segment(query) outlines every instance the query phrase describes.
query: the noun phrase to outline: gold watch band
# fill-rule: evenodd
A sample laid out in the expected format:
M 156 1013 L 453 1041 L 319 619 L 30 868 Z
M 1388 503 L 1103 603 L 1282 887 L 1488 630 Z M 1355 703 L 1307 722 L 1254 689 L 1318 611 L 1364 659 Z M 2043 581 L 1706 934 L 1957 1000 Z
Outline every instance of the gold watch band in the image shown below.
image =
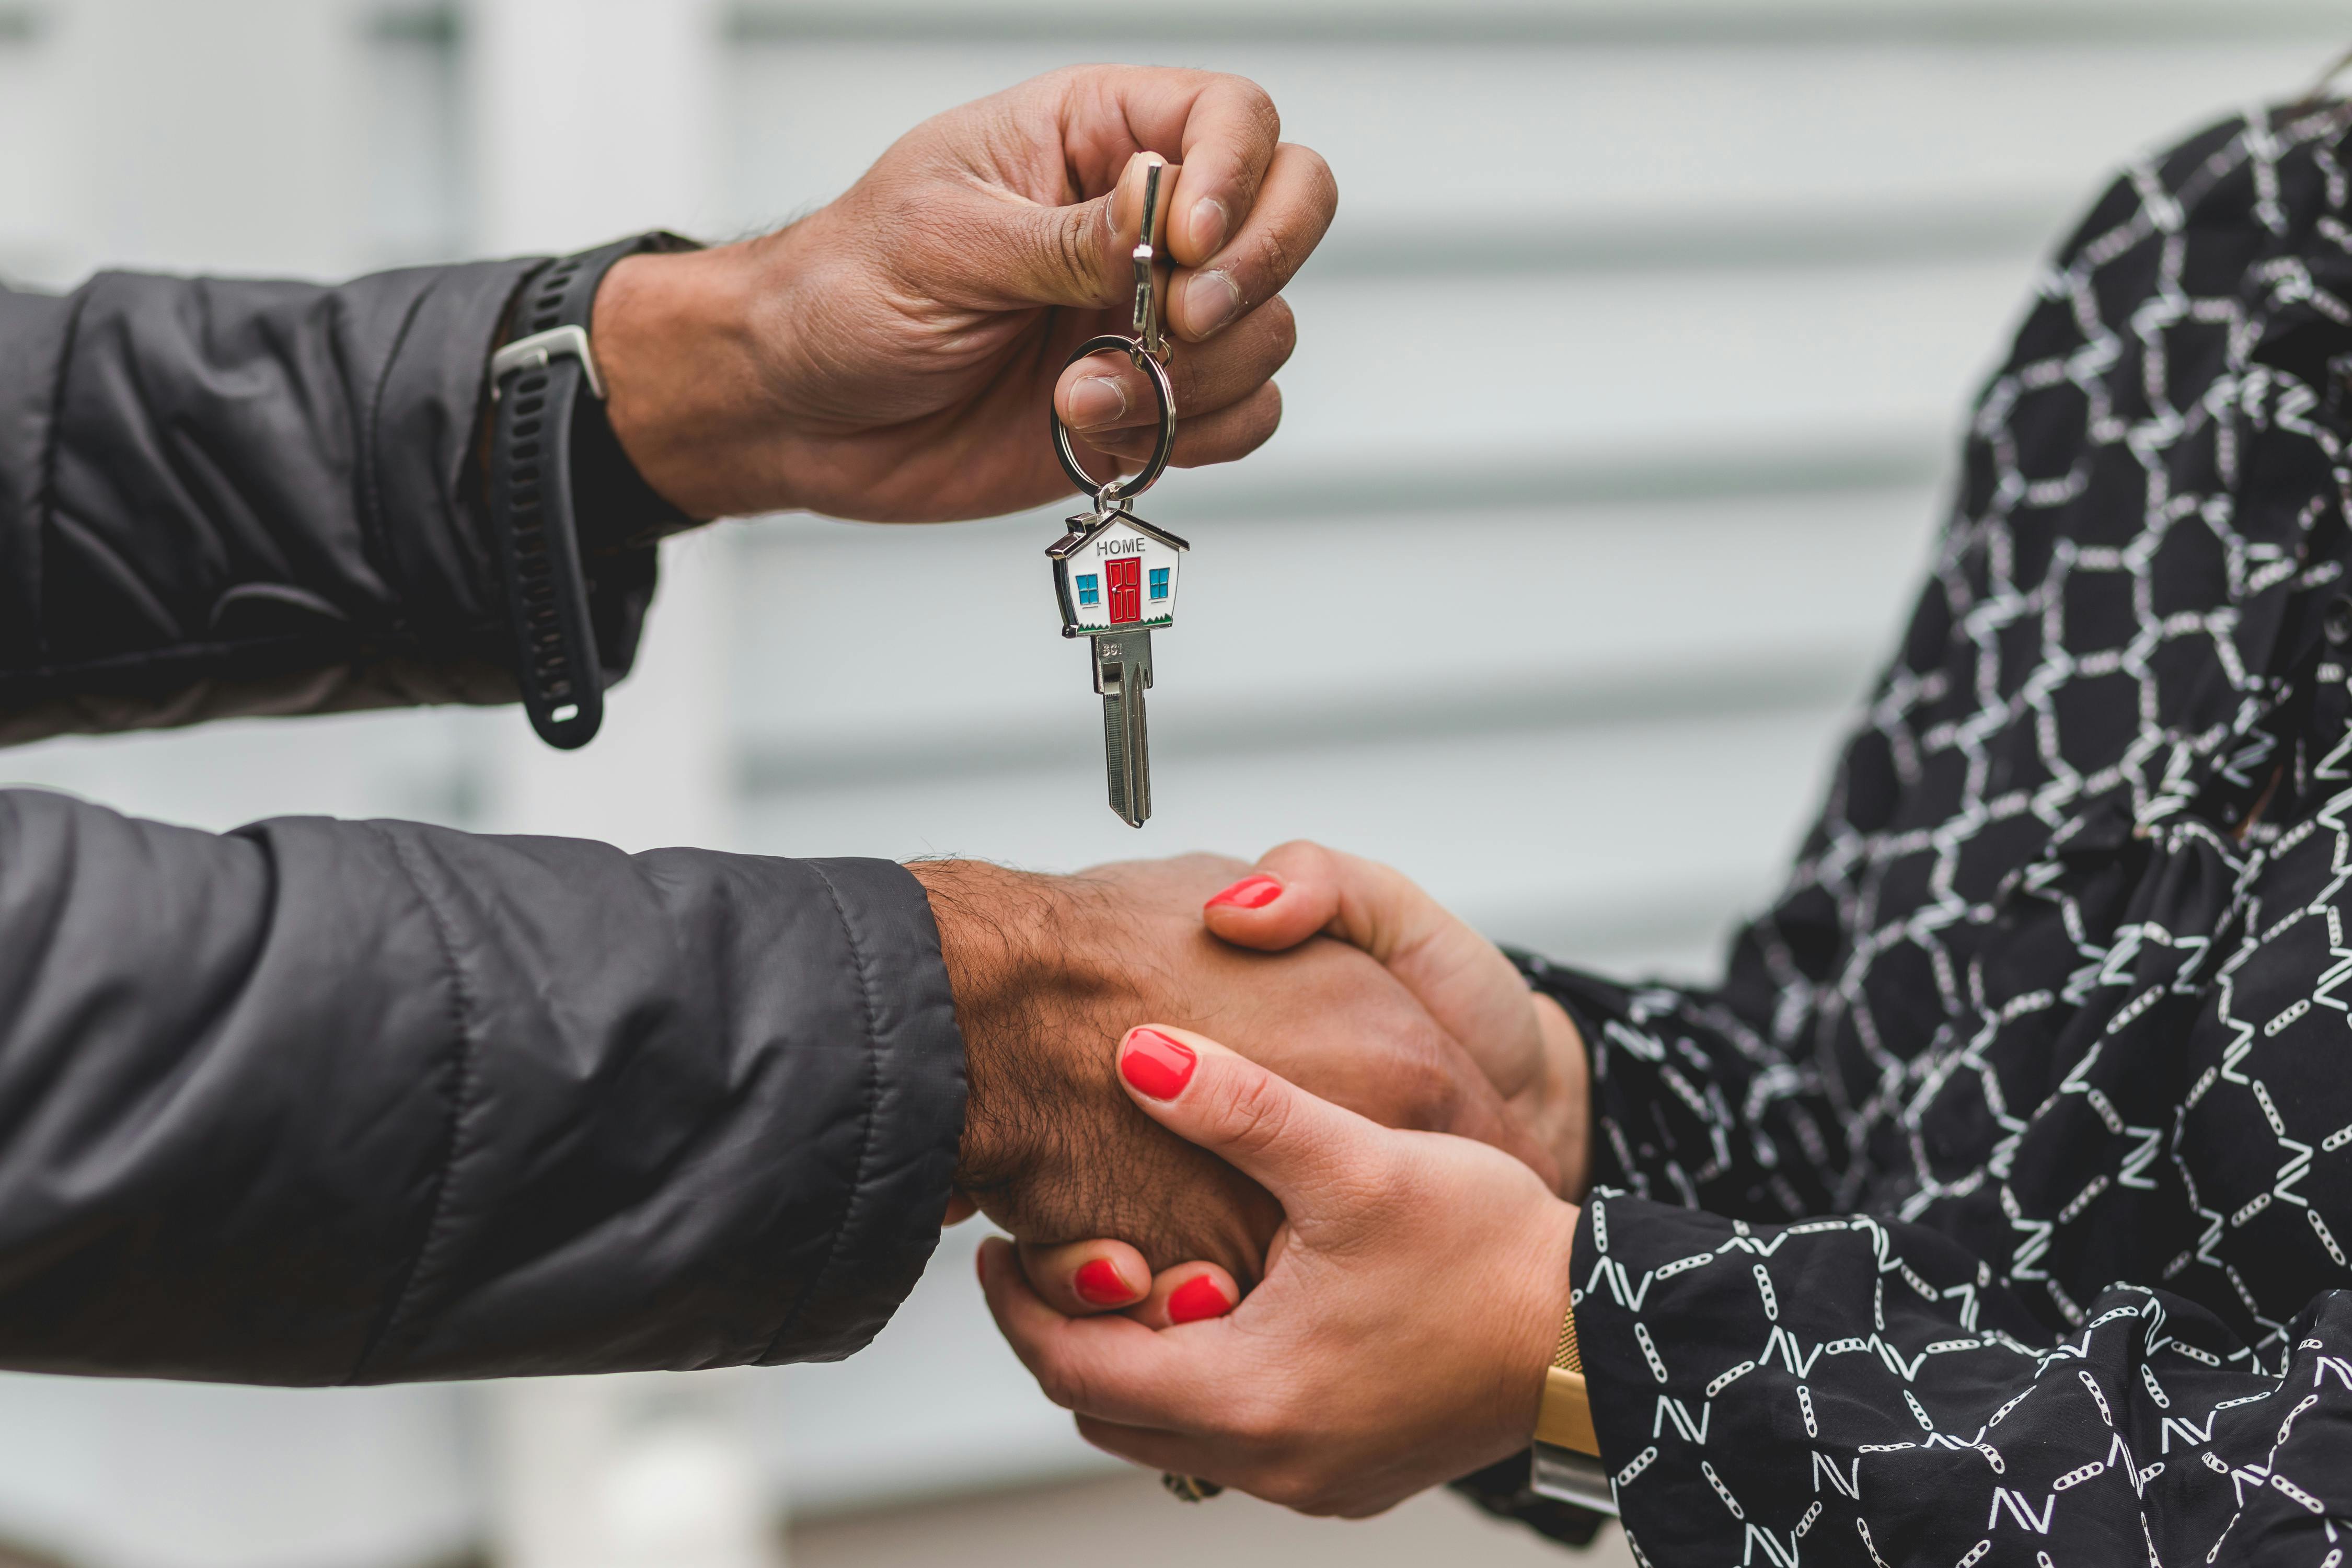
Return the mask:
M 1601 1452 L 1591 1420 L 1586 1380 L 1582 1373 L 1572 1304 L 1563 1320 L 1552 1365 L 1548 1369 L 1534 1439 L 1538 1442 L 1596 1457 Z

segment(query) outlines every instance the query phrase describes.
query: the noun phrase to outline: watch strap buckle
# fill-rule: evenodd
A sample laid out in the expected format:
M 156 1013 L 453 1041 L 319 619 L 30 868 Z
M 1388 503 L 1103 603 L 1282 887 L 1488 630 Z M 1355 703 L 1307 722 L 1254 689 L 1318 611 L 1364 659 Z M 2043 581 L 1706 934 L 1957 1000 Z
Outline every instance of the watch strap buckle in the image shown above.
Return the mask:
M 577 360 L 583 369 L 587 388 L 600 403 L 605 400 L 605 388 L 594 358 L 586 328 L 577 325 L 562 325 L 520 338 L 495 351 L 488 365 L 492 399 L 499 398 L 506 376 L 522 370 L 547 368 L 554 359 L 568 357 Z
M 1614 1518 L 1621 1512 L 1610 1474 L 1598 1458 L 1538 1440 L 1532 1446 L 1529 1488 L 1536 1495 Z

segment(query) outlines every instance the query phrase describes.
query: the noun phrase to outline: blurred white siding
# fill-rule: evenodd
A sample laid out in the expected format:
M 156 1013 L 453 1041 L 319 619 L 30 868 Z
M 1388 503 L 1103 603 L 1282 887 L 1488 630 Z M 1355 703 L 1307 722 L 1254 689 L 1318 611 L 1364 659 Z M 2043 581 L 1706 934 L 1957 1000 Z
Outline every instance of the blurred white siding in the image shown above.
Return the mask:
M 1080 652 L 1057 637 L 1042 553 L 1062 509 L 942 531 L 774 520 L 732 529 L 730 689 L 738 847 L 777 853 L 971 854 L 1042 866 L 1318 836 L 1401 863 L 1493 933 L 1598 964 L 1704 970 L 1733 914 L 1767 896 L 1817 791 L 1832 739 L 1897 624 L 1935 521 L 1958 415 L 2068 215 L 2119 161 L 2242 101 L 2294 92 L 2352 37 L 2337 7 L 2266 0 L 2216 6 L 2111 0 L 1828 0 L 1813 5 L 1624 0 L 1193 0 L 1180 16 L 1069 1 L 753 3 L 724 14 L 713 171 L 681 172 L 676 226 L 746 232 L 823 203 L 918 119 L 1056 65 L 1094 58 L 1199 65 L 1256 77 L 1341 178 L 1341 223 L 1293 291 L 1302 327 L 1276 441 L 1235 469 L 1171 474 L 1141 510 L 1192 539 L 1182 624 L 1160 639 L 1153 710 L 1158 817 L 1134 834 L 1104 808 L 1096 711 Z M 488 84 L 467 72 L 465 9 L 326 0 L 0 0 L 0 274 L 58 284 L 100 262 L 331 273 L 519 242 L 479 154 Z M 0 1379 L 0 1529 L 130 1566 L 393 1563 L 465 1540 L 480 1521 L 462 1392 L 261 1393 Z M 963 1233 L 869 1355 L 758 1379 L 779 1487 L 807 1506 L 1005 1480 L 1092 1462 L 992 1338 L 970 1284 Z M 519 717 L 418 713 L 46 746 L 0 755 L 0 777 L 60 784 L 134 809 L 217 826 L 278 810 L 375 813 L 528 826 L 498 794 Z M 1264 563 L 1319 560 L 1369 611 L 1351 627 L 1285 632 L 1301 587 Z

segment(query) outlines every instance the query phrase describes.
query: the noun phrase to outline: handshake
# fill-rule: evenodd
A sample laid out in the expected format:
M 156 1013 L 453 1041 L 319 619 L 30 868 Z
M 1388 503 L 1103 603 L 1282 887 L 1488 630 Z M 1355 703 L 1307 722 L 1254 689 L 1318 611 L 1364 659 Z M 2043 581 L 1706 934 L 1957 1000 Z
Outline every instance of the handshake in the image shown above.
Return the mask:
M 989 1300 L 1014 1347 L 1093 1442 L 1119 1454 L 1318 1511 L 1368 1512 L 1525 1447 L 1569 1295 L 1568 1257 L 1587 1170 L 1587 1061 L 1574 1026 L 1497 952 L 1390 869 L 1296 844 L 1250 868 L 1204 856 L 1048 879 L 965 862 L 920 863 L 966 1047 L 968 1103 L 950 1221 L 983 1210 L 1019 1241 L 982 1250 Z M 1280 115 L 1254 84 L 1200 72 L 1086 66 L 1051 74 L 918 126 L 836 202 L 771 237 L 689 255 L 636 256 L 615 266 L 596 300 L 594 331 L 614 431 L 646 482 L 688 516 L 799 509 L 890 522 L 996 514 L 1066 491 L 1039 416 L 1047 403 L 1098 458 L 1133 461 L 1152 448 L 1152 395 L 1136 368 L 1111 355 L 1067 363 L 1072 347 L 1122 324 L 1149 165 L 1177 168 L 1165 212 L 1178 467 L 1235 459 L 1273 434 L 1296 324 L 1281 292 L 1333 220 L 1338 188 L 1320 157 L 1280 138 Z
M 1531 990 L 1503 953 L 1390 868 L 1296 842 L 1248 867 L 1213 856 L 1127 863 L 1057 879 L 962 861 L 916 864 L 936 915 L 967 1048 L 969 1101 L 949 1223 L 983 1211 L 1018 1240 L 983 1245 L 981 1279 L 1000 1326 L 1051 1398 L 1075 1411 L 1089 1442 L 1142 1464 L 1207 1479 L 1313 1512 L 1366 1514 L 1524 1448 L 1569 1297 L 1569 1254 L 1588 1167 L 1588 1070 L 1582 1039 L 1559 1005 Z

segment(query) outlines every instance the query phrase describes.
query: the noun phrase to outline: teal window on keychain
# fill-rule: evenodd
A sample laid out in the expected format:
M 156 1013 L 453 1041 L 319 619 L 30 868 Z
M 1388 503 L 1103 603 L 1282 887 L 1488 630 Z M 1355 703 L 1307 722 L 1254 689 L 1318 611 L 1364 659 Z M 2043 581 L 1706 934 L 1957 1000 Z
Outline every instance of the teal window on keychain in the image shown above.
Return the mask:
M 1169 587 L 1170 569 L 1151 569 L 1149 574 L 1150 599 L 1156 601 L 1166 600 L 1169 596 Z
M 1082 605 L 1097 605 L 1100 602 L 1098 574 L 1079 574 L 1076 579 L 1078 603 Z

